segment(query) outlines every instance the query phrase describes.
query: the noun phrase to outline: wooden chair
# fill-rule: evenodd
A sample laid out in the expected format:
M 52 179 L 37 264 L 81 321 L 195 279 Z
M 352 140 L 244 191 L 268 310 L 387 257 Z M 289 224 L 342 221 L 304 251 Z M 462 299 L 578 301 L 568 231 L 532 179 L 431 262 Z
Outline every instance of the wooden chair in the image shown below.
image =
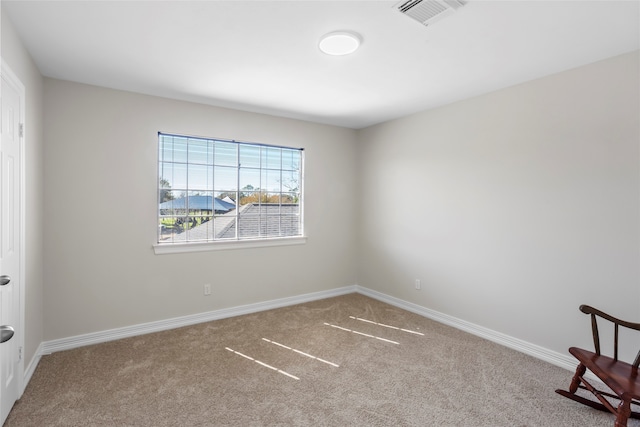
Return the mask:
M 591 321 L 595 352 L 573 347 L 568 350 L 580 362 L 570 384 L 569 391 L 559 389 L 555 392 L 578 402 L 599 410 L 608 411 L 616 415 L 614 427 L 626 427 L 628 418 L 640 419 L 640 413 L 632 410 L 632 405 L 640 405 L 640 379 L 638 375 L 638 369 L 640 362 L 640 350 L 632 365 L 618 359 L 618 333 L 619 327 L 640 331 L 640 323 L 633 323 L 621 320 L 587 305 L 580 305 L 580 311 L 591 316 Z M 598 330 L 598 317 L 613 323 L 614 329 L 613 357 L 602 355 L 600 349 L 600 340 Z M 588 369 L 608 387 L 611 391 L 601 391 L 585 380 L 584 375 Z M 595 395 L 599 402 L 587 399 L 575 394 L 578 388 L 587 390 Z M 619 404 L 614 406 L 612 399 Z

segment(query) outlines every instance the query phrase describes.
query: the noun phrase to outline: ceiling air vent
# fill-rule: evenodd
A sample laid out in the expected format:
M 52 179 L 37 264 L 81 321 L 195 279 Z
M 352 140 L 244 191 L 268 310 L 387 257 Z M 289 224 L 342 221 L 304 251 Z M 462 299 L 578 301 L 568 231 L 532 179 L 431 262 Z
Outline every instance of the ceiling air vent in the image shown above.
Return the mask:
M 409 0 L 398 3 L 394 7 L 401 12 L 426 26 L 454 12 L 465 4 L 466 0 Z

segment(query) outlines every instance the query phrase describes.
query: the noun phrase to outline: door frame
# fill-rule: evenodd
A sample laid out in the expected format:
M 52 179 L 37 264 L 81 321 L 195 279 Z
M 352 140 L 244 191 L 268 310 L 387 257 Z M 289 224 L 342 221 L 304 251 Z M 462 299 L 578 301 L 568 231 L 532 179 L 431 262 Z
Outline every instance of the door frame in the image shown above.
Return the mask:
M 19 139 L 20 143 L 20 173 L 19 194 L 20 200 L 19 207 L 20 211 L 19 218 L 19 229 L 20 251 L 19 256 L 20 268 L 19 291 L 19 315 L 17 320 L 16 331 L 13 339 L 18 339 L 18 359 L 18 399 L 22 396 L 25 386 L 24 360 L 25 356 L 24 350 L 25 346 L 25 298 L 26 292 L 25 287 L 26 261 L 26 208 L 25 173 L 26 158 L 25 160 L 25 144 L 27 132 L 26 119 L 26 90 L 24 85 L 2 57 L 0 57 L 1 67 L 0 78 L 4 79 L 16 89 L 20 97 L 19 123 L 23 126 Z

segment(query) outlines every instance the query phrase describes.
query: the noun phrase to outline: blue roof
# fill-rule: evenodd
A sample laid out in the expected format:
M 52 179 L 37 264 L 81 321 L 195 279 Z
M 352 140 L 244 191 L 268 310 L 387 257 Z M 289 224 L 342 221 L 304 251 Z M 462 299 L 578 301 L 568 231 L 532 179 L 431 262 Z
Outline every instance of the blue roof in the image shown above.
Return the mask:
M 209 210 L 222 211 L 226 212 L 236 208 L 234 204 L 233 204 L 211 196 L 188 196 L 161 203 L 160 202 L 159 209 L 164 210 L 186 209 L 191 210 L 202 210 L 200 211 Z

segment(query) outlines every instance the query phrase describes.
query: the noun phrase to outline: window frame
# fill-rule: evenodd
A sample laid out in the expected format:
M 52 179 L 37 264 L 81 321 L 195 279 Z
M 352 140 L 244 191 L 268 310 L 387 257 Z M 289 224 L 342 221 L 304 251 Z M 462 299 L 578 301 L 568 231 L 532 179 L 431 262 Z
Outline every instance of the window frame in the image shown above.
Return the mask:
M 155 254 L 195 252 L 304 244 L 306 240 L 304 221 L 304 149 L 285 146 L 208 137 L 162 132 L 158 132 L 156 141 L 157 147 L 156 172 L 156 238 L 153 247 Z M 236 149 L 235 163 L 231 167 L 234 171 L 236 203 L 239 207 L 234 209 L 235 237 L 216 238 L 214 233 L 210 239 L 208 233 L 204 240 L 161 241 L 162 199 L 162 191 L 166 189 L 161 182 L 166 179 L 163 174 L 163 137 L 182 138 L 188 140 L 198 140 L 213 142 L 212 150 L 216 150 L 216 142 L 222 146 L 226 143 L 234 144 Z M 238 221 L 242 214 L 240 207 L 249 205 L 263 207 L 264 203 L 260 200 L 257 205 L 251 202 L 239 206 L 241 194 L 251 191 L 240 187 L 242 168 L 240 153 L 243 147 L 259 147 L 259 167 L 247 166 L 244 170 L 256 169 L 260 177 L 259 181 L 261 186 L 263 175 L 275 170 L 279 172 L 281 181 L 283 172 L 296 171 L 299 182 L 296 191 L 283 191 L 282 180 L 279 191 L 271 191 L 267 188 L 259 189 L 263 194 L 276 193 L 279 199 L 277 216 L 269 215 L 260 211 L 256 217 L 259 221 L 258 234 L 262 233 L 264 225 L 261 218 L 277 218 L 278 231 L 283 225 L 281 220 L 292 217 L 282 212 L 283 195 L 297 198 L 297 219 L 295 225 L 300 234 L 271 236 L 240 236 Z M 294 160 L 298 169 L 286 169 L 283 165 L 282 150 L 298 151 L 301 158 Z M 278 168 L 269 168 L 264 159 L 265 147 L 267 154 L 270 148 L 279 150 Z M 199 191 L 195 186 L 191 187 L 187 178 L 183 187 L 178 185 L 175 189 L 184 193 L 182 197 L 189 198 Z M 183 164 L 188 177 L 190 167 L 194 165 L 199 166 L 198 162 L 190 162 L 187 154 L 184 161 L 171 160 L 172 167 Z M 215 187 L 212 176 L 211 188 L 205 191 L 213 196 L 211 202 L 216 205 L 216 193 L 233 192 Z M 223 169 L 212 156 L 211 162 L 207 161 L 204 165 L 214 170 Z M 215 221 L 221 216 L 211 208 L 210 219 L 215 234 Z M 188 209 L 184 218 L 192 218 Z M 176 153 L 172 147 L 172 156 Z M 168 191 L 174 190 L 170 185 Z M 176 218 L 174 210 L 172 217 Z M 203 221 L 198 226 L 204 226 Z

